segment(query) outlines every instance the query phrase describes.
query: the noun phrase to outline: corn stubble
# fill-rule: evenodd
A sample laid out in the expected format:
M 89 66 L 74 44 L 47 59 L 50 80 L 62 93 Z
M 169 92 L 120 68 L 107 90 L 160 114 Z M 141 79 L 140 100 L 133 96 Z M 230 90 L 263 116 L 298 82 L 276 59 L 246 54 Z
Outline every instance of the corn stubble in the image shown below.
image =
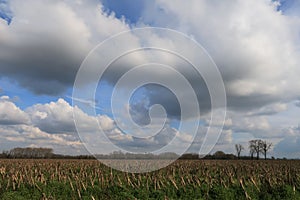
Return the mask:
M 254 199 L 261 198 L 256 194 L 274 192 L 272 189 L 289 186 L 296 200 L 299 193 L 300 185 L 300 161 L 240 161 L 236 160 L 232 161 L 216 160 L 180 160 L 175 162 L 169 166 L 160 170 L 148 173 L 138 174 L 121 172 L 111 169 L 95 160 L 23 160 L 0 160 L 0 198 L 5 199 L 8 192 L 14 193 L 25 189 L 28 191 L 33 192 L 37 195 L 30 198 L 43 199 L 108 199 L 112 197 L 120 197 L 120 199 L 151 198 L 171 199 L 178 198 L 185 199 L 184 194 L 194 194 L 193 198 L 202 199 L 208 199 L 216 197 L 216 188 L 221 188 L 222 191 L 238 190 L 237 194 L 241 195 L 235 198 Z M 231 197 L 226 194 L 222 194 L 225 199 Z

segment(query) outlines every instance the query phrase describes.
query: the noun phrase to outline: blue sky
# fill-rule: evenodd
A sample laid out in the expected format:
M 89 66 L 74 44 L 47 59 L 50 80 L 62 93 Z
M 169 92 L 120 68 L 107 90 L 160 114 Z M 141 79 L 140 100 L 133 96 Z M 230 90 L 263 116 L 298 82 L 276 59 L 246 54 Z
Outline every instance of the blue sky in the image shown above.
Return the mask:
M 123 15 L 130 23 L 134 23 L 138 22 L 140 17 L 141 17 L 143 10 L 145 6 L 145 1 L 135 0 L 115 1 L 117 0 L 110 1 L 108 0 L 102 0 L 103 4 L 105 7 L 109 12 L 113 12 L 115 13 L 117 18 L 122 18 Z
M 12 19 L 12 13 L 8 5 L 8 4 L 7 0 L 1 0 L 0 3 L 0 17 L 6 20 L 8 24 L 9 23 L 10 23 Z
M 0 109 L 0 120 L 1 150 L 12 148 L 16 146 L 45 146 L 55 148 L 57 152 L 75 154 L 86 152 L 75 128 L 72 112 L 77 109 L 72 104 L 73 99 L 79 107 L 81 118 L 92 135 L 97 133 L 93 128 L 96 119 L 113 141 L 128 149 L 142 142 L 145 146 L 154 144 L 147 141 L 137 141 L 128 134 L 122 135 L 115 122 L 114 116 L 111 111 L 111 95 L 117 80 L 128 69 L 141 59 L 139 54 L 135 54 L 113 64 L 111 70 L 107 72 L 97 88 L 95 102 L 90 99 L 74 99 L 72 95 L 75 78 L 80 65 L 89 52 L 98 44 L 113 35 L 125 31 L 129 31 L 136 27 L 146 27 L 153 26 L 164 27 L 180 31 L 192 37 L 206 49 L 218 67 L 224 81 L 227 95 L 227 115 L 221 136 L 213 151 L 221 149 L 227 152 L 234 152 L 234 143 L 240 143 L 246 146 L 249 139 L 260 138 L 274 143 L 271 155 L 282 157 L 300 157 L 300 151 L 295 144 L 287 145 L 292 140 L 300 143 L 299 116 L 300 95 L 296 92 L 300 89 L 299 77 L 300 39 L 300 4 L 298 0 L 266 1 L 231 1 L 227 4 L 210 1 L 193 1 L 185 4 L 179 1 L 170 2 L 159 0 L 153 2 L 136 0 L 116 1 L 70 1 L 36 2 L 31 0 L 26 3 L 18 0 L 12 1 L 0 0 Z M 166 133 L 153 138 L 155 144 L 164 144 L 170 136 L 174 136 L 178 130 L 180 115 L 178 104 L 170 92 L 152 85 L 138 90 L 133 95 L 129 105 L 122 105 L 124 110 L 129 109 L 135 122 L 142 126 L 149 122 L 149 109 L 152 105 L 161 104 L 167 113 Z M 189 67 L 177 60 L 170 57 L 170 63 L 180 70 L 196 89 L 200 107 L 204 114 L 199 121 L 202 127 L 189 151 L 199 152 L 199 144 L 204 141 L 201 136 L 208 128 L 210 109 L 209 95 L 202 79 L 197 78 Z M 174 46 L 181 45 L 158 34 L 154 35 L 146 42 L 153 43 L 169 43 Z M 190 141 L 190 133 L 179 133 L 181 141 Z M 172 80 L 168 75 L 150 71 L 165 79 Z M 117 45 L 128 45 L 135 44 L 135 40 L 129 40 Z M 192 117 L 184 122 L 192 124 L 196 119 Z M 96 107 L 96 116 L 91 113 L 90 107 Z M 212 129 L 221 127 L 221 119 Z M 121 89 L 126 91 L 126 85 Z

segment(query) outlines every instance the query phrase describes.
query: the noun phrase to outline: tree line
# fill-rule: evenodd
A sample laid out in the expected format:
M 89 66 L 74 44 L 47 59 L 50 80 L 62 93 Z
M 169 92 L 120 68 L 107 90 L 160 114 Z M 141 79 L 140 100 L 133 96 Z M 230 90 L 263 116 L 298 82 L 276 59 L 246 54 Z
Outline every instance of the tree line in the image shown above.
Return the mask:
M 271 148 L 273 144 L 262 140 L 250 140 L 248 148 L 249 148 L 249 156 L 241 156 L 241 152 L 246 149 L 240 144 L 235 144 L 236 155 L 232 154 L 227 154 L 222 151 L 218 151 L 211 155 L 199 156 L 198 154 L 188 153 L 184 154 L 181 156 L 171 152 L 156 155 L 149 153 L 144 153 L 137 154 L 131 153 L 124 153 L 120 151 L 116 151 L 106 155 L 98 154 L 100 155 L 76 155 L 76 156 L 56 154 L 53 153 L 53 149 L 49 148 L 34 148 L 30 147 L 24 148 L 15 148 L 8 151 L 4 151 L 0 156 L 0 158 L 25 158 L 56 159 L 116 159 L 178 159 L 176 158 L 183 159 L 236 159 L 254 159 L 254 155 L 259 160 L 261 153 L 267 160 L 267 153 Z
M 0 156 L 0 157 L 5 158 L 50 158 L 54 155 L 53 153 L 53 149 L 49 148 L 35 148 L 29 147 L 25 148 L 21 148 L 17 147 L 19 148 L 15 148 L 8 151 L 3 151 L 3 152 Z
M 95 159 L 93 156 L 89 155 L 75 155 L 77 156 L 67 155 L 55 154 L 52 148 L 34 148 L 30 147 L 24 148 L 17 147 L 19 148 L 15 148 L 8 151 L 4 151 L 1 153 L 0 154 L 0 158 L 17 159 Z
M 254 140 L 251 140 L 250 139 L 248 149 L 249 147 L 249 152 L 251 159 L 254 159 L 255 154 L 256 156 L 257 161 L 260 157 L 260 154 L 263 154 L 265 161 L 267 158 L 267 154 L 270 149 L 271 149 L 272 145 L 272 143 L 258 139 Z M 240 160 L 241 154 L 241 153 L 244 149 L 244 148 L 241 144 L 237 144 L 236 143 L 235 148 L 237 155 L 237 156 Z

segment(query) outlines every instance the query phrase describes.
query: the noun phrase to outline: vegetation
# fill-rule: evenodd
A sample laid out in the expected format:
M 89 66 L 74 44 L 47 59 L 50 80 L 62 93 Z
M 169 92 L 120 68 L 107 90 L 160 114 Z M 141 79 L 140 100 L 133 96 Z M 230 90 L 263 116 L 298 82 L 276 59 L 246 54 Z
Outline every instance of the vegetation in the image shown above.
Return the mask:
M 24 158 L 55 159 L 111 159 L 141 160 L 146 159 L 173 159 L 171 160 L 182 159 L 188 160 L 211 159 L 246 159 L 252 158 L 255 152 L 258 160 L 261 152 L 264 156 L 265 160 L 267 159 L 267 153 L 273 145 L 265 141 L 259 140 L 250 140 L 249 145 L 250 157 L 245 156 L 241 156 L 241 152 L 245 149 L 241 144 L 236 144 L 235 147 L 236 152 L 236 156 L 232 154 L 225 154 L 224 152 L 220 151 L 215 152 L 213 155 L 200 156 L 197 154 L 187 153 L 180 156 L 172 152 L 168 152 L 164 153 L 158 155 L 149 153 L 142 153 L 138 154 L 130 153 L 124 153 L 121 151 L 116 151 L 106 155 L 99 154 L 94 156 L 90 155 L 78 155 L 74 156 L 66 155 L 54 154 L 53 149 L 49 148 L 33 148 L 29 147 L 25 148 L 15 148 L 9 151 L 4 151 L 1 155 L 0 153 L 0 158 L 14 158 L 12 159 L 20 158 Z
M 236 144 L 235 147 L 237 154 L 239 160 L 240 158 L 240 156 L 243 149 L 244 151 L 244 147 L 240 144 Z
M 267 152 L 271 149 L 272 145 L 272 143 L 269 143 L 265 141 L 261 140 L 253 140 L 249 141 L 249 147 L 251 158 L 253 158 L 253 154 L 257 153 L 256 154 L 257 161 L 259 158 L 260 153 L 263 153 L 265 160 L 267 159 Z
M 21 159 L 2 159 L 0 162 L 0 199 L 6 200 L 7 199 L 300 199 L 300 161 L 282 160 L 270 160 L 266 161 L 262 160 L 257 161 L 252 160 L 179 160 L 167 167 L 154 172 L 142 174 L 125 173 L 110 169 L 99 162 L 95 160 L 61 160 L 57 159 L 53 160 Z
M 34 148 L 28 147 L 26 148 L 15 148 L 9 151 L 4 151 L 2 157 L 13 158 L 50 158 L 53 154 L 53 149 L 49 148 Z

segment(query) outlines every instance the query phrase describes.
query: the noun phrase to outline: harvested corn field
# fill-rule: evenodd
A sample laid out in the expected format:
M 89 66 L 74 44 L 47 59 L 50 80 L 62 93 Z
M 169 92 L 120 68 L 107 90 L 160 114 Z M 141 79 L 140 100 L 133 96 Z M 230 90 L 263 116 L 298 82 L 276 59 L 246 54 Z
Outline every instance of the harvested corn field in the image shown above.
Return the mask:
M 14 160 L 0 160 L 0 199 L 300 199 L 300 161 L 270 161 L 206 160 L 180 160 L 165 168 L 154 172 L 141 174 L 127 173 L 114 170 L 106 166 L 95 160 L 37 160 L 24 159 Z

